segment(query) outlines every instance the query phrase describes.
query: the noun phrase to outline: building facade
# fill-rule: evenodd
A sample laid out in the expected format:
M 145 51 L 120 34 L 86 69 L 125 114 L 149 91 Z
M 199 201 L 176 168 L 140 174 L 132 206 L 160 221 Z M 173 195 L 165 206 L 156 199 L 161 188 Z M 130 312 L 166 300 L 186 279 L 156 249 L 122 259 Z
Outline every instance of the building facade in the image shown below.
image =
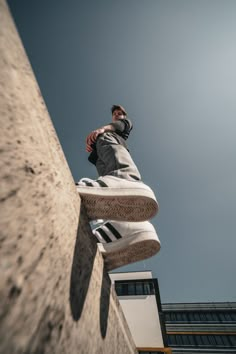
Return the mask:
M 110 276 L 139 354 L 159 354 L 163 353 L 174 354 L 223 354 L 232 353 L 236 354 L 236 302 L 212 303 L 169 303 L 161 304 L 158 281 L 152 277 L 151 271 L 143 272 L 111 273 Z
M 141 354 L 164 354 L 162 353 L 171 354 L 171 350 L 167 345 L 167 339 L 164 321 L 164 316 L 161 305 L 158 283 L 157 279 L 153 279 L 151 271 L 147 271 L 143 272 L 113 273 L 109 274 L 113 284 L 123 311 L 138 351 Z
M 236 302 L 231 303 L 227 302 L 225 303 L 174 303 L 162 304 L 162 309 L 165 315 L 165 320 L 168 344 L 172 349 L 173 354 L 194 354 L 198 353 L 205 354 L 223 354 L 232 353 L 236 354 Z

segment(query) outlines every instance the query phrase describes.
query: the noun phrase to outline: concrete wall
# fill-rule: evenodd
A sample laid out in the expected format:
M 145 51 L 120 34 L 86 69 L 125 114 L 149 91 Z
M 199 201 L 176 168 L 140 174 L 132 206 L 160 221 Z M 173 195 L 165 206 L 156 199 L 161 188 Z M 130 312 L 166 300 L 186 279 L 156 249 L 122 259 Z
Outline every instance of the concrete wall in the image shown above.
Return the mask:
M 5 0 L 0 0 L 0 117 L 1 121 L 0 160 L 1 185 L 0 190 L 0 309 L 0 354 L 27 353 L 83 353 L 87 354 L 100 353 L 136 353 L 135 347 L 116 296 L 111 288 L 111 283 L 103 264 L 103 260 L 97 249 L 96 243 L 91 233 L 85 211 L 80 206 L 80 199 L 76 191 L 73 180 L 40 92 L 9 12 Z

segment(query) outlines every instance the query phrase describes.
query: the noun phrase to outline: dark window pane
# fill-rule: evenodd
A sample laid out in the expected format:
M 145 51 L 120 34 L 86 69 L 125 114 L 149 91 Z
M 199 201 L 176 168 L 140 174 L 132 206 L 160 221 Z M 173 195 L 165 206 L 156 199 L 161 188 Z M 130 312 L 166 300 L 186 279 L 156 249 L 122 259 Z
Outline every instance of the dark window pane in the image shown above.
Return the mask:
M 136 295 L 143 295 L 144 291 L 143 293 L 143 283 L 141 282 L 136 282 Z
M 118 296 L 121 295 L 122 295 L 122 284 L 116 283 L 115 284 L 115 289 Z
M 218 315 L 221 321 L 225 321 L 225 319 L 223 313 L 219 313 Z
M 195 335 L 195 337 L 196 345 L 199 346 L 203 345 L 201 338 L 201 336 L 197 335 Z
M 226 321 L 231 321 L 231 317 L 229 313 L 225 313 L 225 317 Z
M 209 337 L 213 337 L 216 342 L 216 345 L 219 346 L 223 346 L 224 344 L 224 343 L 221 336 L 219 335 L 214 335 L 216 336 L 211 336 Z
M 150 283 L 146 283 L 148 282 L 144 283 L 144 294 L 146 295 L 150 295 L 151 293 L 150 287 Z
M 171 320 L 170 315 L 170 314 L 166 312 L 164 313 L 165 321 L 170 321 Z
M 219 316 L 222 322 L 223 321 L 232 321 L 231 316 L 231 314 L 227 312 L 223 312 L 219 314 Z
M 200 314 L 199 312 L 200 321 L 204 321 L 203 322 L 207 321 L 207 318 L 205 313 L 201 312 Z
M 197 336 L 189 335 L 176 335 L 177 339 L 176 337 L 176 342 L 174 344 L 180 345 L 183 346 L 196 346 L 196 342 L 194 341 L 194 337 L 195 337 Z
M 190 344 L 189 341 L 188 335 L 184 335 L 182 336 L 183 344 L 184 346 L 188 346 Z
M 155 294 L 155 290 L 154 285 L 151 281 L 149 284 L 150 292 L 150 294 L 153 295 Z
M 231 346 L 231 344 L 228 336 L 222 335 L 221 337 L 224 344 L 224 346 Z
M 211 321 L 216 322 L 218 321 L 218 317 L 216 313 L 209 313 L 206 315 L 210 317 L 209 318 L 211 317 Z
M 187 336 L 189 337 L 189 342 L 191 346 L 197 345 L 196 344 L 194 338 L 194 336 L 192 335 Z
M 207 321 L 212 322 L 213 320 L 213 318 L 212 313 L 206 313 L 208 312 L 204 313 L 205 317 L 204 321 Z
M 197 345 L 198 346 L 202 346 L 203 344 L 203 342 L 200 335 L 196 335 L 195 338 Z
M 231 313 L 231 317 L 233 321 L 236 321 L 236 313 Z
M 231 345 L 235 347 L 236 345 L 236 336 L 234 335 L 230 335 L 229 337 L 231 344 Z
M 169 335 L 167 336 L 168 338 L 168 344 L 171 345 L 175 345 L 176 344 L 175 335 Z
M 220 345 L 218 344 L 217 343 L 216 337 L 219 337 L 214 335 L 210 335 L 208 336 L 210 344 L 210 345 L 217 346 L 215 345 Z
M 209 337 L 210 336 L 204 335 L 199 336 L 201 337 L 202 342 L 204 346 L 208 346 L 211 345 Z
M 201 339 L 199 335 L 195 335 L 196 346 L 197 345 L 198 346 L 202 345 L 202 343 Z
M 176 339 L 177 345 L 183 345 L 184 344 L 183 341 L 183 337 L 185 336 L 181 335 L 176 335 Z
M 194 320 L 196 321 L 200 321 L 201 320 L 200 317 L 199 313 L 194 313 Z
M 122 295 L 128 295 L 128 284 L 127 283 L 123 283 L 122 286 Z
M 225 321 L 229 322 L 227 321 L 231 321 L 231 317 L 229 313 L 223 312 L 225 313 L 220 313 L 219 316 L 221 320 L 221 321 L 225 322 Z
M 193 313 L 191 312 L 188 314 L 190 321 L 195 321 L 195 318 Z
M 128 286 L 128 295 L 135 295 L 135 287 L 134 283 L 129 283 Z
M 180 313 L 176 313 L 176 317 L 177 321 L 181 322 L 182 320 L 182 314 Z

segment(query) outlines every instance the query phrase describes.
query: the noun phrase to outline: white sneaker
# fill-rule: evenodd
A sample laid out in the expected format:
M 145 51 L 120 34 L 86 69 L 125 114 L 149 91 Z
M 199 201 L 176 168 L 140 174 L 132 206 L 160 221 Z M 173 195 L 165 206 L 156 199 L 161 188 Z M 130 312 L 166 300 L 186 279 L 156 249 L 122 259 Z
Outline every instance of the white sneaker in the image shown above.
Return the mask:
M 155 229 L 151 223 L 147 221 L 143 222 L 127 222 L 107 221 L 93 230 L 93 234 L 96 236 L 98 243 L 98 248 L 103 255 L 106 266 L 109 271 L 122 266 L 135 262 L 140 261 L 153 256 L 160 250 L 160 242 L 155 230 Z
M 77 189 L 86 208 L 88 216 L 90 220 L 99 219 L 126 221 L 141 221 L 148 220 L 156 215 L 158 208 L 158 204 L 152 190 L 142 182 L 138 181 L 131 181 L 108 175 L 101 177 L 95 181 L 85 177 L 76 183 Z

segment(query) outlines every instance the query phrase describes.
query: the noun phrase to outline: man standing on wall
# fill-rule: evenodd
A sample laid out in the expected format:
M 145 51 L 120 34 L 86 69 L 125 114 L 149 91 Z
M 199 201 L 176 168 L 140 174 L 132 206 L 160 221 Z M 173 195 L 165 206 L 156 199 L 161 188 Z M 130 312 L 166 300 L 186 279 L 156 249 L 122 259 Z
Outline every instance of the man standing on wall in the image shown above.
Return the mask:
M 141 176 L 129 152 L 126 142 L 133 127 L 132 122 L 127 117 L 127 113 L 123 107 L 119 105 L 113 105 L 111 109 L 112 115 L 112 122 L 93 131 L 87 136 L 86 143 L 86 151 L 90 153 L 89 161 L 95 165 L 98 172 L 99 178 L 95 181 L 88 178 L 82 178 L 77 184 L 77 189 L 87 210 L 88 215 L 91 220 L 100 219 L 105 219 L 107 220 L 93 231 L 99 243 L 99 248 L 103 255 L 106 263 L 109 270 L 150 257 L 159 251 L 160 247 L 160 243 L 158 237 L 152 224 L 147 220 L 153 217 L 158 211 L 158 205 L 153 191 L 141 181 Z

